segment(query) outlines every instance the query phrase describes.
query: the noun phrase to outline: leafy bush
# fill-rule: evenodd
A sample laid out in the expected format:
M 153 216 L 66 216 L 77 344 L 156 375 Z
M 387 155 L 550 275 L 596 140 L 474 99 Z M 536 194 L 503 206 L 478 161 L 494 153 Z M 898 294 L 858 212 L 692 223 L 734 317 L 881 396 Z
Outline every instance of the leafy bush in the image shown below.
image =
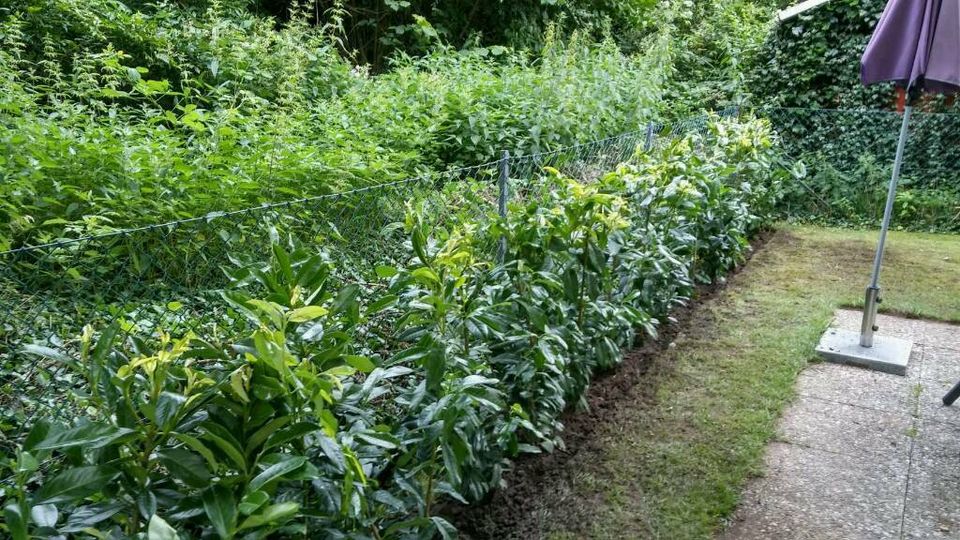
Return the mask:
M 518 155 L 546 152 L 560 147 L 592 141 L 638 129 L 657 112 L 661 79 L 660 68 L 648 59 L 634 59 L 623 56 L 610 41 L 596 45 L 582 42 L 576 37 L 566 43 L 558 43 L 548 36 L 548 45 L 536 60 L 501 49 L 479 49 L 456 54 L 446 51 L 410 62 L 396 73 L 377 79 L 377 85 L 396 78 L 416 77 L 424 88 L 430 88 L 436 114 L 430 120 L 436 138 L 434 156 L 442 163 L 464 165 L 486 162 L 498 158 L 502 149 Z
M 780 2 L 773 0 L 698 0 L 671 2 L 666 12 L 668 40 L 672 63 L 665 99 L 671 106 L 671 114 L 683 116 L 704 108 L 718 109 L 744 100 L 752 89 L 747 80 L 747 76 L 756 64 L 764 61 L 762 46 L 772 30 L 775 9 Z
M 403 226 L 409 238 L 407 257 L 399 266 L 381 266 L 359 279 L 325 253 L 291 243 L 274 246 L 272 262 L 227 269 L 234 285 L 223 294 L 233 316 L 247 318 L 250 329 L 239 336 L 171 336 L 119 324 L 83 331 L 78 357 L 35 347 L 29 352 L 59 359 L 86 382 L 72 398 L 81 419 L 70 425 L 38 421 L 13 457 L 3 463 L 15 481 L 5 493 L 4 528 L 16 540 L 33 535 L 91 535 L 175 537 L 177 531 L 189 537 L 449 537 L 456 531 L 437 511 L 440 500 L 478 501 L 500 484 L 509 460 L 522 453 L 550 451 L 561 444 L 559 414 L 582 398 L 593 374 L 618 365 L 637 328 L 653 335 L 672 307 L 689 299 L 696 283 L 713 281 L 740 261 L 749 248 L 748 236 L 763 227 L 778 196 L 782 173 L 776 171 L 768 126 L 758 121 L 714 126 L 710 137 L 676 140 L 589 183 L 576 182 L 552 170 L 526 187 L 532 195 L 490 226 L 465 217 L 448 229 L 432 226 L 417 203 L 412 204 Z M 508 246 L 502 263 L 490 262 L 490 241 L 503 236 Z
M 549 37 L 538 59 L 500 47 L 459 52 L 441 47 L 425 59 L 399 59 L 391 72 L 375 77 L 341 59 L 329 33 L 296 19 L 277 31 L 271 21 L 215 4 L 204 10 L 152 4 L 131 12 L 111 0 L 90 3 L 52 2 L 47 13 L 20 1 L 0 10 L 0 28 L 3 101 L 0 117 L 0 250 L 301 197 L 311 196 L 494 159 L 503 150 L 528 153 L 632 131 L 658 111 L 661 67 L 653 44 L 648 58 L 624 56 L 613 44 L 590 44 L 575 38 L 566 43 Z

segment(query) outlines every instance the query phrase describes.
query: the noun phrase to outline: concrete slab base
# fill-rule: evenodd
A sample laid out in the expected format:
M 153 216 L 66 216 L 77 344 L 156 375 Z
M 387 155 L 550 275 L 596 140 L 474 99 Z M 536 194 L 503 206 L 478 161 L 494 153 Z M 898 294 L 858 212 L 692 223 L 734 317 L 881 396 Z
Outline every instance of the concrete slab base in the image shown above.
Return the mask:
M 902 376 L 906 375 L 908 362 L 911 352 L 913 343 L 909 340 L 879 335 L 874 336 L 874 347 L 866 348 L 859 345 L 860 336 L 859 332 L 838 328 L 829 328 L 822 337 L 816 351 L 826 360 L 831 362 L 856 366 Z

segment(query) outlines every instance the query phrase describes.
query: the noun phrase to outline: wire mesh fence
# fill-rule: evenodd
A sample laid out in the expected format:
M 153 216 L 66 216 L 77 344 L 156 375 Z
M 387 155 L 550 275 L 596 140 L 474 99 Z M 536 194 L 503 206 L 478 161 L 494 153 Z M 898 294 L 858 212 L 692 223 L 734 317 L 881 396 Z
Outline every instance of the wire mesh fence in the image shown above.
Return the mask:
M 645 129 L 541 154 L 516 156 L 489 163 L 326 195 L 269 204 L 228 212 L 214 212 L 203 216 L 0 252 L 0 454 L 11 449 L 37 417 L 66 420 L 73 415 L 72 396 L 85 391 L 62 361 L 77 358 L 84 326 L 102 329 L 115 324 L 122 333 L 152 334 L 161 330 L 173 334 L 193 333 L 214 338 L 230 337 L 247 329 L 245 320 L 230 309 L 219 293 L 231 284 L 225 269 L 258 263 L 270 259 L 272 242 L 287 238 L 323 248 L 336 263 L 340 276 L 357 282 L 367 279 L 377 265 L 403 263 L 405 235 L 400 226 L 410 201 L 422 204 L 435 227 L 468 220 L 482 224 L 496 215 L 507 194 L 496 182 L 502 172 L 509 171 L 509 195 L 514 201 L 536 197 L 537 180 L 546 166 L 589 182 L 629 158 L 639 147 L 648 149 L 672 137 L 706 130 L 710 119 L 705 116 L 671 124 L 650 124 Z M 724 117 L 738 114 L 733 109 L 721 112 Z
M 769 119 L 787 156 L 804 164 L 807 170 L 806 178 L 794 187 L 795 193 L 787 198 L 788 212 L 842 218 L 860 213 L 866 222 L 874 222 L 881 217 L 887 186 L 890 179 L 902 118 L 900 114 L 890 111 L 777 108 L 760 110 L 758 114 Z M 898 203 L 905 220 L 926 221 L 939 230 L 954 230 L 960 223 L 960 171 L 956 165 L 960 160 L 960 114 L 913 112 L 904 158 Z

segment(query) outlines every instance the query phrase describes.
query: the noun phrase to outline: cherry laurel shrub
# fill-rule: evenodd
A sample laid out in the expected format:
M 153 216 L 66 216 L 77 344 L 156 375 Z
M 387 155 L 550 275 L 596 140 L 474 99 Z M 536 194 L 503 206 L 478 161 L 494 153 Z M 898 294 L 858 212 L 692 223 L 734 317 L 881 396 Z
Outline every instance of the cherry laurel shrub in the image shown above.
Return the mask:
M 549 452 L 561 445 L 561 412 L 582 401 L 593 374 L 617 366 L 638 332 L 652 337 L 673 307 L 689 300 L 697 283 L 714 281 L 745 258 L 751 236 L 766 225 L 782 182 L 768 128 L 763 121 L 713 125 L 710 136 L 681 139 L 629 161 L 592 182 L 577 182 L 552 169 L 530 184 L 530 196 L 488 227 L 466 218 L 445 228 L 430 226 L 418 204 L 411 204 L 404 226 L 409 240 L 405 264 L 376 267 L 368 282 L 342 276 L 334 259 L 318 249 L 289 242 L 275 245 L 271 262 L 228 270 L 234 285 L 222 294 L 234 313 L 249 320 L 249 332 L 237 338 L 138 332 L 135 327 L 86 328 L 77 358 L 62 358 L 87 384 L 75 398 L 79 420 L 69 425 L 38 421 L 15 453 L 3 462 L 14 482 L 3 491 L 3 530 L 9 537 L 184 538 L 451 538 L 457 531 L 441 514 L 446 502 L 474 503 L 501 485 L 511 459 L 523 453 Z M 489 246 L 502 235 L 508 242 L 503 262 L 494 262 Z

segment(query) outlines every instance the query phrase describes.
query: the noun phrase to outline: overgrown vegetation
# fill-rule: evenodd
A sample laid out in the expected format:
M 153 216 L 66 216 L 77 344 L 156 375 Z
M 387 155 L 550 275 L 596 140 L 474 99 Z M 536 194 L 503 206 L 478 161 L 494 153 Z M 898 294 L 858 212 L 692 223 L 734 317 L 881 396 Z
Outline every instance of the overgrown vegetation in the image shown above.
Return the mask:
M 741 103 L 750 92 L 745 74 L 765 60 L 760 49 L 772 27 L 774 1 L 755 2 L 735 1 L 722 2 L 706 1 L 684 1 L 675 3 L 676 8 L 670 22 L 672 33 L 670 41 L 673 63 L 666 93 L 666 99 L 671 110 L 681 114 L 689 114 L 704 107 L 719 107 L 734 102 Z
M 613 45 L 550 38 L 538 58 L 503 48 L 457 52 L 441 47 L 421 59 L 398 59 L 392 72 L 375 78 L 341 60 L 326 33 L 297 23 L 274 31 L 271 22 L 216 6 L 197 12 L 160 4 L 149 17 L 138 12 L 112 19 L 111 0 L 92 4 L 56 4 L 41 14 L 25 8 L 2 19 L 4 106 L 0 114 L 0 143 L 4 148 L 0 249 L 76 236 L 384 182 L 422 172 L 492 160 L 502 150 L 532 153 L 632 130 L 657 112 L 661 77 L 655 62 L 624 57 Z M 74 22 L 87 32 L 64 42 L 47 24 Z M 111 36 L 129 34 L 144 37 L 145 42 L 129 43 Z M 36 51 L 37 35 L 48 37 L 46 46 Z
M 500 484 L 503 469 L 517 454 L 550 450 L 560 443 L 559 413 L 582 398 L 594 372 L 614 368 L 638 328 L 652 335 L 672 307 L 688 298 L 695 283 L 714 280 L 743 258 L 749 236 L 764 226 L 779 193 L 780 180 L 767 127 L 759 121 L 743 124 L 715 124 L 710 139 L 679 139 L 655 154 L 643 154 L 591 183 L 580 183 L 553 171 L 530 186 L 538 194 L 486 228 L 467 218 L 445 228 L 428 226 L 422 210 L 412 203 L 405 224 L 409 250 L 398 266 L 380 266 L 358 283 L 321 250 L 294 242 L 275 245 L 273 262 L 229 269 L 233 284 L 223 295 L 234 313 L 248 320 L 250 331 L 234 336 L 167 335 L 162 330 L 143 332 L 128 323 L 86 329 L 77 344 L 79 355 L 31 346 L 28 353 L 64 362 L 79 380 L 74 423 L 37 422 L 14 456 L 4 463 L 16 482 L 6 491 L 5 526 L 13 538 L 52 534 L 175 535 L 233 537 L 240 535 L 387 537 L 452 535 L 452 526 L 434 512 L 440 498 L 475 501 Z M 502 235 L 508 246 L 503 263 L 491 263 L 489 245 Z
M 357 2 L 259 4 L 235 1 L 157 2 L 16 0 L 0 8 L 0 147 L 4 148 L 0 171 L 0 249 L 314 194 L 494 159 L 502 150 L 526 154 L 636 130 L 663 113 L 676 118 L 729 103 L 740 88 L 740 65 L 762 36 L 769 7 L 751 2 L 534 2 L 485 3 Z M 665 90 L 673 101 L 665 112 L 662 105 Z
M 290 17 L 290 8 L 309 10 L 311 22 L 316 23 L 329 19 L 337 22 L 340 49 L 357 62 L 381 68 L 394 53 L 419 54 L 429 51 L 437 39 L 456 47 L 507 45 L 518 48 L 538 49 L 543 45 L 544 33 L 549 26 L 559 24 L 564 31 L 576 30 L 593 39 L 600 40 L 607 36 L 616 36 L 619 45 L 634 53 L 639 43 L 656 30 L 657 12 L 662 9 L 659 0 L 582 0 L 562 1 L 522 0 L 510 2 L 487 2 L 475 0 L 449 0 L 442 2 L 415 0 L 354 0 L 350 1 L 322 0 L 306 3 L 287 0 L 260 0 L 253 3 L 253 10 L 283 19 Z
M 893 158 L 902 117 L 892 112 L 791 109 L 773 109 L 766 112 L 780 133 L 784 151 L 792 159 L 802 161 L 807 171 L 807 175 L 787 188 L 782 207 L 786 218 L 853 227 L 876 227 L 881 221 L 893 165 Z M 954 135 L 960 116 L 949 114 L 914 113 L 894 209 L 894 226 L 908 230 L 953 232 L 960 230 L 960 196 L 955 168 L 951 164 L 956 157 L 956 139 Z
M 592 377 L 621 363 L 623 347 L 652 334 L 700 283 L 713 283 L 743 259 L 750 238 L 777 214 L 786 172 L 767 122 L 711 123 L 709 137 L 668 137 L 611 171 L 581 158 L 576 173 L 555 149 L 581 144 L 595 152 L 602 139 L 740 101 L 749 69 L 765 60 L 759 48 L 776 1 L 590 0 L 496 2 L 195 0 L 180 2 L 13 0 L 0 7 L 0 293 L 8 310 L 0 320 L 0 459 L 3 532 L 17 540 L 40 536 L 124 538 L 244 537 L 414 538 L 456 534 L 437 509 L 446 501 L 477 502 L 499 487 L 513 458 L 562 446 L 560 414 L 583 399 Z M 492 213 L 492 162 L 506 149 L 527 165 L 512 176 L 519 194 L 505 218 Z M 931 228 L 947 226 L 915 197 L 914 206 Z M 791 215 L 811 212 L 796 190 L 788 188 Z M 630 154 L 607 147 L 617 161 Z

